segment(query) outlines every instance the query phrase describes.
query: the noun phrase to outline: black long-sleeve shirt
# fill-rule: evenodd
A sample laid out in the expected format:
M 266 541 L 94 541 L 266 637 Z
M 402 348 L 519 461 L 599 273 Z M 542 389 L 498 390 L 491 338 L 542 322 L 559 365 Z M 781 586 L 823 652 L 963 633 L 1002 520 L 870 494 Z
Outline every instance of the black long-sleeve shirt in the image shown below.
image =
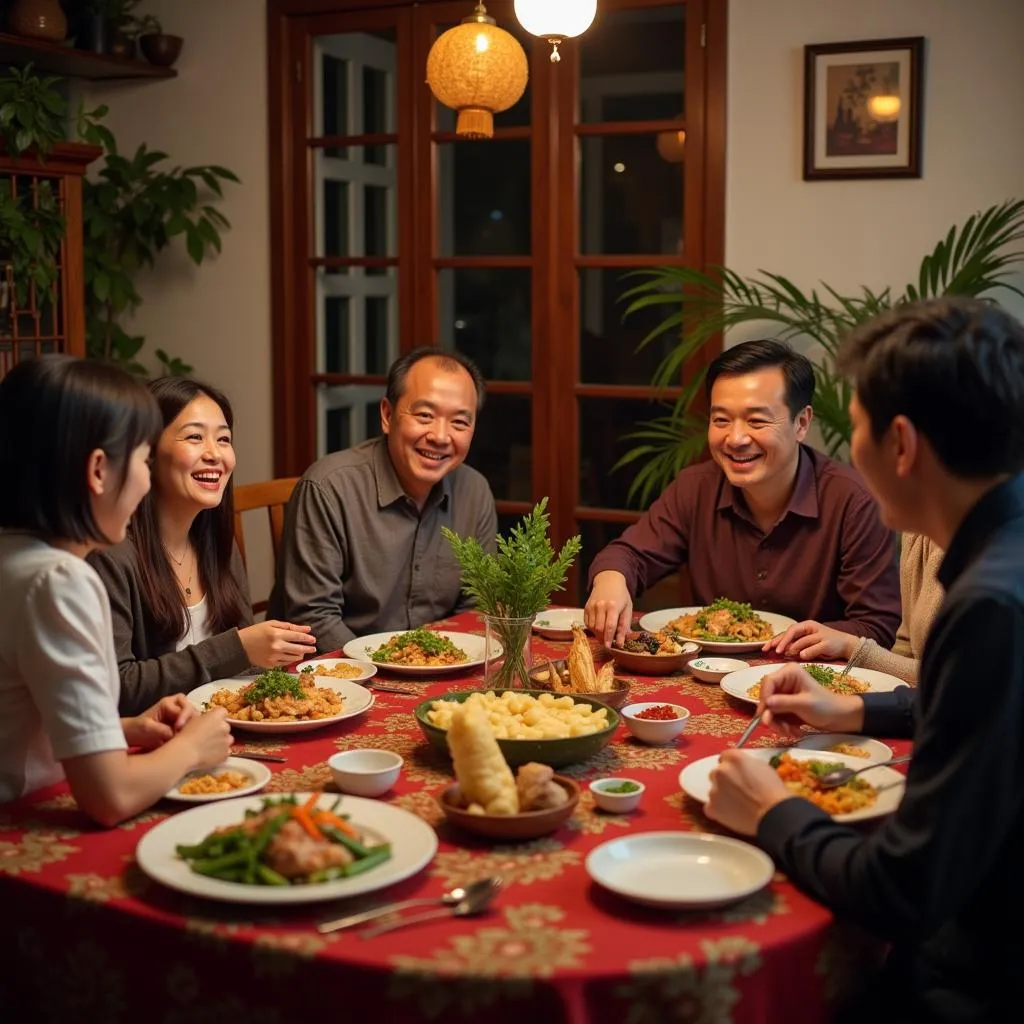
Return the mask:
M 915 746 L 904 797 L 897 811 L 870 835 L 838 824 L 809 802 L 794 798 L 777 805 L 762 819 L 757 839 L 794 883 L 840 915 L 865 926 L 894 944 L 876 989 L 887 1020 L 967 1022 L 1013 1019 L 1020 1013 L 1018 976 L 1024 967 L 1024 533 L 1024 475 L 990 490 L 967 516 L 952 541 L 938 576 L 947 593 L 925 645 L 918 690 L 866 696 L 864 733 L 913 736 Z

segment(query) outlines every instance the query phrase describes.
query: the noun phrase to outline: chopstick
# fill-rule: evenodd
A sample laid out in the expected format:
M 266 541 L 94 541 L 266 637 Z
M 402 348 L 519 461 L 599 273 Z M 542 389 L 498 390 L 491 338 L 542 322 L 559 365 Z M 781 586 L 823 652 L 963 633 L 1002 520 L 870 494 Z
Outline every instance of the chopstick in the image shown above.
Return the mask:
M 756 729 L 760 725 L 763 713 L 756 714 L 744 731 L 735 745 L 735 749 L 739 749 L 745 744 Z
M 232 756 L 261 761 L 281 763 L 286 763 L 287 758 L 279 756 L 246 751 L 232 751 Z
M 420 696 L 414 691 L 390 685 L 367 681 L 365 685 L 370 688 L 385 692 L 411 696 Z

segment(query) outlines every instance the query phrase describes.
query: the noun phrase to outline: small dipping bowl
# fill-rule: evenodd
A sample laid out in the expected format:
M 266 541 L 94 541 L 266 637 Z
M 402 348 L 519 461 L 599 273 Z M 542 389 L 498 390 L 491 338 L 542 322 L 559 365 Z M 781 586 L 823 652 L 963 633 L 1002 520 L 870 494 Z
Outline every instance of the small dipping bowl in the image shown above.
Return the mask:
M 589 789 L 593 795 L 595 804 L 603 810 L 614 813 L 627 813 L 635 810 L 639 804 L 645 790 L 644 784 L 632 779 L 617 777 L 606 777 L 590 782 Z M 629 792 L 609 792 L 627 781 L 637 788 Z
M 619 711 L 622 719 L 632 735 L 643 742 L 656 745 L 669 743 L 682 733 L 691 713 L 684 707 L 664 701 L 649 701 L 626 705 Z M 662 706 L 671 707 L 676 713 L 677 717 L 670 719 L 647 719 L 636 717 L 642 712 L 650 708 Z
M 352 795 L 364 797 L 376 797 L 388 792 L 398 779 L 403 763 L 403 758 L 393 752 L 377 749 L 354 749 L 333 754 L 327 761 L 334 781 L 339 790 Z
M 716 684 L 729 673 L 746 669 L 751 666 L 748 662 L 736 659 L 703 656 L 686 662 L 686 669 L 693 677 L 702 682 Z

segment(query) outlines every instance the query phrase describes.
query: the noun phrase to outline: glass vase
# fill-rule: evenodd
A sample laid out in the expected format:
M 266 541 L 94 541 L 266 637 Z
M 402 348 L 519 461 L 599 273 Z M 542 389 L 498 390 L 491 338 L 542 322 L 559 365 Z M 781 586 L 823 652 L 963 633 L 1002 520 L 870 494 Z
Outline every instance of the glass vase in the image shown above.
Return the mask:
M 532 650 L 531 646 L 533 617 L 513 618 L 485 615 L 485 655 L 484 686 L 488 689 L 518 689 L 531 687 L 528 673 L 532 665 Z

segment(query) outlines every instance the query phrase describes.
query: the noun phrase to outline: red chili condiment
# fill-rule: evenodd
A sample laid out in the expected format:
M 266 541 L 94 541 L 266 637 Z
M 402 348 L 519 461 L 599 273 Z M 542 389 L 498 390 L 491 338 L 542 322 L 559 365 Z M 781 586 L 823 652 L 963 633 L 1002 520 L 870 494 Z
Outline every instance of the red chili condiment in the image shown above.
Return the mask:
M 677 712 L 671 705 L 655 705 L 636 714 L 637 719 L 654 720 L 671 720 L 679 717 Z

